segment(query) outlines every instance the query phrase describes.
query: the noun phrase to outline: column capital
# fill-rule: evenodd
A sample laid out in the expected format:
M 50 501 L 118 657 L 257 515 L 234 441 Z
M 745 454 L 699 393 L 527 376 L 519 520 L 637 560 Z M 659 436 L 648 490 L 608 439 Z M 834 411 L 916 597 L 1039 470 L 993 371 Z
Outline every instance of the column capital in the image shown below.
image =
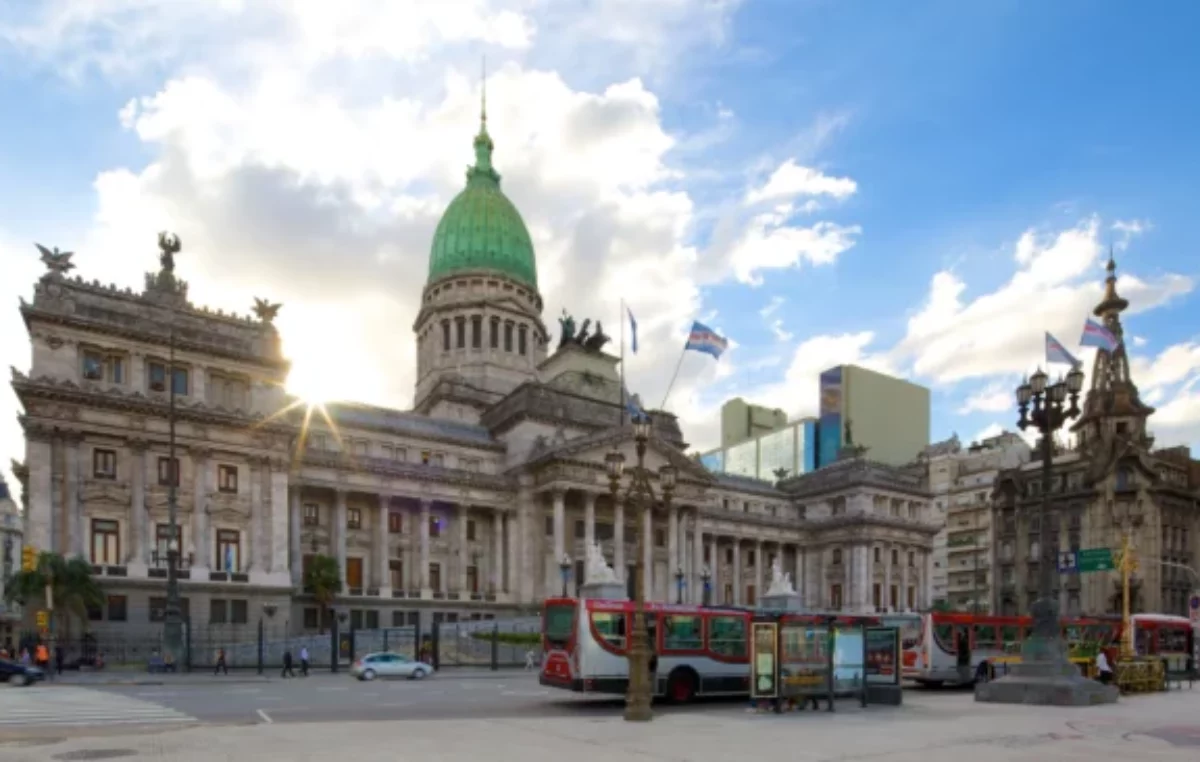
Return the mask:
M 584 499 L 585 505 L 589 505 L 594 506 L 599 495 L 600 494 L 589 490 L 584 492 Z

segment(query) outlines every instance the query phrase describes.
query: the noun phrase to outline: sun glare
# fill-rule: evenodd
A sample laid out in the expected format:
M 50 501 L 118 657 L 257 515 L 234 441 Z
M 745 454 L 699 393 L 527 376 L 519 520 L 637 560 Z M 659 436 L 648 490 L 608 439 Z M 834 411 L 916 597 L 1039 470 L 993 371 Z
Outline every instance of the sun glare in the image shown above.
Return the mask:
M 344 315 L 321 309 L 305 309 L 301 315 L 293 315 L 285 330 L 280 330 L 284 340 L 284 352 L 292 364 L 285 389 L 312 406 L 335 401 L 377 401 L 382 391 L 382 374 L 373 361 L 375 357 L 354 324 L 350 326 Z

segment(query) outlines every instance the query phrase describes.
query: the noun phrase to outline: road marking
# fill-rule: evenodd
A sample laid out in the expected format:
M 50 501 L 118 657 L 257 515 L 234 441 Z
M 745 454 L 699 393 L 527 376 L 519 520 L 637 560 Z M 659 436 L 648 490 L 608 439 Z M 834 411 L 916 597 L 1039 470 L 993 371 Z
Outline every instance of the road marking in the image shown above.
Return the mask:
M 315 690 L 322 691 L 344 691 L 348 690 L 348 686 L 320 686 Z
M 261 692 L 262 688 L 234 688 L 229 691 L 230 694 L 255 694 Z
M 257 713 L 262 719 L 266 724 L 273 724 L 273 720 L 267 714 L 263 709 L 258 709 Z
M 534 691 L 503 691 L 501 695 L 516 697 L 539 697 L 549 695 L 549 691 L 545 690 L 538 690 Z
M 51 690 L 28 690 L 0 693 L 0 726 L 90 726 L 116 724 L 136 724 L 195 723 L 196 718 L 184 713 L 155 703 L 118 694 L 77 687 L 58 687 Z

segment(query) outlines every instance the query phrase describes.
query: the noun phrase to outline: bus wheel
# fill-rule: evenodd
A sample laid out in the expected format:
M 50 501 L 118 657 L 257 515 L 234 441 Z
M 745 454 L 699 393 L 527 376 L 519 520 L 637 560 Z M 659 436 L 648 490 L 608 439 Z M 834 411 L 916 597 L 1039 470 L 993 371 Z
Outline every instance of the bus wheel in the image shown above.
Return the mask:
M 688 703 L 694 699 L 697 689 L 697 676 L 692 670 L 685 668 L 678 668 L 670 674 L 668 679 L 667 696 L 670 702 L 678 704 Z

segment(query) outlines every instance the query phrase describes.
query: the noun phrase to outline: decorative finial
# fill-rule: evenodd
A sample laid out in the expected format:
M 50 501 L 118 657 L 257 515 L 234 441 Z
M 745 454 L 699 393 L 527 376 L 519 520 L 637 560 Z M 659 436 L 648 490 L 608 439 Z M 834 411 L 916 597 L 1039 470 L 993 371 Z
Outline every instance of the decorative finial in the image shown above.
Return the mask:
M 481 66 L 481 131 L 486 132 L 487 115 L 486 106 L 486 54 L 482 57 Z
M 264 324 L 271 325 L 278 312 L 282 305 L 281 303 L 272 303 L 268 300 L 255 297 L 254 300 L 253 312 Z
M 1110 274 L 1110 275 L 1114 273 L 1116 268 L 1114 256 L 1113 246 L 1110 242 L 1110 249 L 1108 261 L 1106 265 L 1106 269 Z

